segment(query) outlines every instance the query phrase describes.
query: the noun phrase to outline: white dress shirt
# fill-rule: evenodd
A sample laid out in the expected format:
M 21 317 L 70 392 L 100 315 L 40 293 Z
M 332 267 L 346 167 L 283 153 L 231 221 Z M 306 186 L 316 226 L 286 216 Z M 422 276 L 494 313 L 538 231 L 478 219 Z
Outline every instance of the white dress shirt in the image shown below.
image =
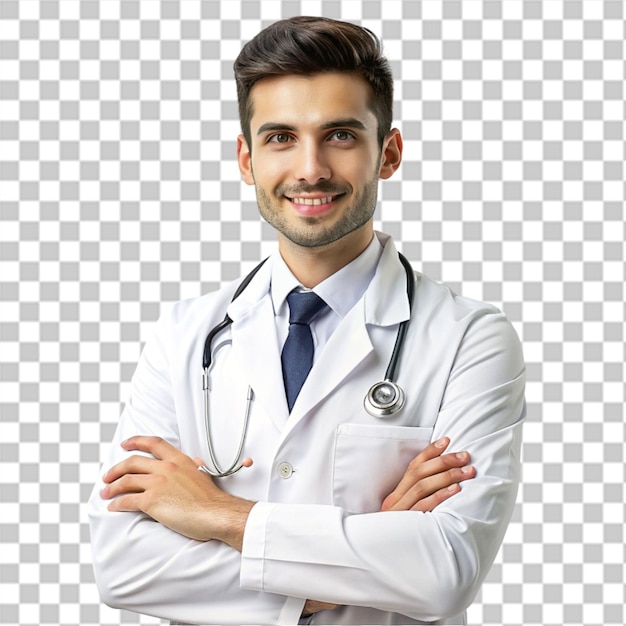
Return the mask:
M 326 302 L 328 308 L 316 317 L 310 325 L 314 343 L 314 361 L 323 346 L 345 316 L 362 297 L 375 273 L 383 248 L 378 238 L 374 236 L 366 249 L 354 260 L 320 283 L 312 290 Z M 288 294 L 295 289 L 307 291 L 298 281 L 279 254 L 273 260 L 270 291 L 276 318 L 276 330 L 280 345 L 284 345 L 288 333 L 289 321 L 289 307 L 286 299 Z

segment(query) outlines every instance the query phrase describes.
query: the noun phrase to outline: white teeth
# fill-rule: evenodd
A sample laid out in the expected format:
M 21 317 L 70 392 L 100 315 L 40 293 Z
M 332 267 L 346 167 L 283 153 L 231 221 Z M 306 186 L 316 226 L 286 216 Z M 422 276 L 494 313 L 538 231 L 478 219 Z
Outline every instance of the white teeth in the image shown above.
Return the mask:
M 333 196 L 329 196 L 322 198 L 297 198 L 299 197 L 292 198 L 292 202 L 296 204 L 315 206 L 331 203 L 333 199 Z

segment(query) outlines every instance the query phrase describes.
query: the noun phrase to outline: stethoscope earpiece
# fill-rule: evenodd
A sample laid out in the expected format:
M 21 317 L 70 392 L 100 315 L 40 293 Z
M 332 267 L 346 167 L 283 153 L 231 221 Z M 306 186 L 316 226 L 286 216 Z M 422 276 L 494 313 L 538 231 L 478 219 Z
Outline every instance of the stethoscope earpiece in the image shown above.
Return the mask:
M 391 416 L 401 410 L 405 402 L 405 395 L 403 389 L 394 382 L 390 380 L 384 380 L 373 385 L 369 390 L 364 399 L 364 406 L 367 412 L 374 417 L 379 418 L 386 418 Z

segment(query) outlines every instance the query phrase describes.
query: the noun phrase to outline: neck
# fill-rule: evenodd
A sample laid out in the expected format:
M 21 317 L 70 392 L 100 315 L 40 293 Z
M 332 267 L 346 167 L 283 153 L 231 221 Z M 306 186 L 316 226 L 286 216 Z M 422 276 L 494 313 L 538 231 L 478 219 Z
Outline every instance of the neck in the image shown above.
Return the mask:
M 279 248 L 281 255 L 290 270 L 302 285 L 307 288 L 313 288 L 348 264 L 360 255 L 370 243 L 374 234 L 370 223 L 337 241 L 325 246 L 307 248 L 294 244 L 279 234 Z

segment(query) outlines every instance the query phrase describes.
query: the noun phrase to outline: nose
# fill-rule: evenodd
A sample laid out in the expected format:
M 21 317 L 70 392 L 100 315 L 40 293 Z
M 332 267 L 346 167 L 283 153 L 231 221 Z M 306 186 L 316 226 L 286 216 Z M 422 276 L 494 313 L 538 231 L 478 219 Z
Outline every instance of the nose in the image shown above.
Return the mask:
M 323 150 L 316 141 L 301 141 L 296 155 L 294 155 L 294 175 L 299 181 L 314 184 L 322 180 L 328 180 L 331 176 L 331 169 Z

